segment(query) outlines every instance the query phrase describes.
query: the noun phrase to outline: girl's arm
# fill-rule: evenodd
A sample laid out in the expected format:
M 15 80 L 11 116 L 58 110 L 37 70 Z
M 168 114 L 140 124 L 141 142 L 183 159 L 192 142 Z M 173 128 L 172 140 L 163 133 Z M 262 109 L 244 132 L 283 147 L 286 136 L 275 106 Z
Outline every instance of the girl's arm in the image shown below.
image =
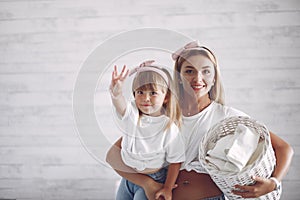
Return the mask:
M 127 70 L 125 65 L 124 65 L 120 75 L 118 75 L 117 66 L 114 66 L 114 70 L 112 73 L 112 79 L 110 87 L 110 90 L 112 102 L 115 107 L 117 112 L 121 115 L 123 116 L 125 114 L 126 106 L 126 101 L 123 95 L 122 91 L 123 83 L 127 76 L 129 72 L 129 70 Z
M 168 167 L 168 171 L 166 180 L 164 184 L 163 188 L 156 193 L 156 199 L 157 199 L 161 196 L 163 196 L 165 200 L 171 200 L 172 198 L 172 191 L 175 185 L 176 180 L 181 166 L 181 163 L 171 163 Z
M 125 165 L 125 164 L 122 160 L 120 152 L 121 148 L 121 144 L 122 138 L 121 138 L 116 141 L 116 142 L 109 150 L 106 156 L 106 162 L 108 162 L 113 169 L 122 177 L 126 179 L 143 188 L 145 192 L 148 199 L 150 200 L 154 200 L 155 198 L 155 193 L 162 188 L 162 184 L 155 181 L 150 177 L 144 174 L 138 173 L 136 171 L 129 167 Z
M 284 177 L 287 173 L 291 163 L 294 152 L 291 146 L 286 142 L 278 136 L 271 132 L 270 131 L 270 135 L 272 146 L 274 150 L 276 158 L 276 165 L 274 170 L 271 177 L 275 177 L 280 183 Z M 253 179 L 257 182 L 252 186 L 238 186 L 237 184 L 236 188 L 240 189 L 245 190 L 244 192 L 234 191 L 233 192 L 233 193 L 241 196 L 244 198 L 252 198 L 259 197 L 273 191 L 275 189 L 276 185 L 276 184 L 272 179 L 268 179 L 260 177 L 253 177 Z

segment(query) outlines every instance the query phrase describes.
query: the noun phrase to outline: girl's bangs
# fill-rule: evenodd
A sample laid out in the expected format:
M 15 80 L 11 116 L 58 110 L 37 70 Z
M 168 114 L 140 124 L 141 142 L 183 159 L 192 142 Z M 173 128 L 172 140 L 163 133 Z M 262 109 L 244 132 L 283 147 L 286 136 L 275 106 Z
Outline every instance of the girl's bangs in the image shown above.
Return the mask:
M 145 72 L 138 73 L 134 80 L 132 86 L 133 86 L 132 89 L 135 90 L 141 89 L 142 90 L 157 90 L 159 86 L 165 88 L 167 88 L 167 85 L 165 81 L 158 73 L 154 72 L 147 71 Z

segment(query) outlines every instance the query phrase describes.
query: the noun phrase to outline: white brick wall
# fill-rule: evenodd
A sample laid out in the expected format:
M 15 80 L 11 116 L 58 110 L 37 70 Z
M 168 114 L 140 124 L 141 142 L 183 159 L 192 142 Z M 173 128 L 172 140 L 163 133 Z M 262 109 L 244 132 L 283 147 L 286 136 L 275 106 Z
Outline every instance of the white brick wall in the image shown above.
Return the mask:
M 300 0 L 282 0 L 240 1 L 196 0 L 190 1 L 168 0 L 164 1 L 156 0 L 149 1 L 119 0 L 112 1 L 84 0 L 73 1 L 67 0 L 2 0 L 0 6 L 0 198 L 33 199 L 114 199 L 115 184 L 119 177 L 110 169 L 98 163 L 83 148 L 77 135 L 72 110 L 72 93 L 77 74 L 82 63 L 96 46 L 113 35 L 123 31 L 144 27 L 156 27 L 174 30 L 201 41 L 215 51 L 220 63 L 226 91 L 227 103 L 266 123 L 269 128 L 289 142 L 295 148 L 295 156 L 290 170 L 284 181 L 284 189 L 282 199 L 298 200 L 300 195 L 299 156 L 299 142 L 300 108 L 299 104 L 300 78 L 300 39 Z M 108 112 L 107 107 L 102 115 Z M 141 61 L 129 60 L 133 63 Z M 102 153 L 107 150 L 103 146 Z

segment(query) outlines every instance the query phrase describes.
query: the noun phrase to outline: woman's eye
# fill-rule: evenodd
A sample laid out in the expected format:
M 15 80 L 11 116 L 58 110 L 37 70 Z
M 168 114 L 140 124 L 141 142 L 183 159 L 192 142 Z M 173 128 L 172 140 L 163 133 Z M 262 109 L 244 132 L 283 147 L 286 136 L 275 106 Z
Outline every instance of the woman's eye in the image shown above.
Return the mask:
M 188 74 L 192 74 L 193 72 L 193 70 L 185 70 L 185 73 Z

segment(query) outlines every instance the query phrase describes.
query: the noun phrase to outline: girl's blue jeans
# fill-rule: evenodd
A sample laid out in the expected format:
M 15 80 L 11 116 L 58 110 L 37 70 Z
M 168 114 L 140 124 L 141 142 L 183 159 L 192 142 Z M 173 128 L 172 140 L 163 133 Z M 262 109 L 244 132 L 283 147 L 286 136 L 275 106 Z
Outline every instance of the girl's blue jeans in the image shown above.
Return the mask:
M 116 200 L 147 200 L 147 198 L 143 189 L 143 188 L 123 178 L 122 177 L 117 193 Z M 152 174 L 147 174 L 151 177 L 156 181 L 160 183 L 164 183 L 166 179 L 167 172 L 167 168 L 162 168 L 161 170 L 157 172 Z
M 225 200 L 225 197 L 223 193 L 222 195 L 214 197 L 212 197 L 204 199 L 205 200 Z
M 147 200 L 146 194 L 145 193 L 142 187 L 139 186 L 123 178 L 122 177 L 117 193 L 116 200 Z M 151 177 L 156 181 L 160 183 L 164 183 L 166 179 L 167 172 L 167 168 L 162 168 L 161 170 L 157 172 L 152 174 L 147 174 Z M 225 200 L 224 194 L 219 196 L 207 198 L 204 200 Z

